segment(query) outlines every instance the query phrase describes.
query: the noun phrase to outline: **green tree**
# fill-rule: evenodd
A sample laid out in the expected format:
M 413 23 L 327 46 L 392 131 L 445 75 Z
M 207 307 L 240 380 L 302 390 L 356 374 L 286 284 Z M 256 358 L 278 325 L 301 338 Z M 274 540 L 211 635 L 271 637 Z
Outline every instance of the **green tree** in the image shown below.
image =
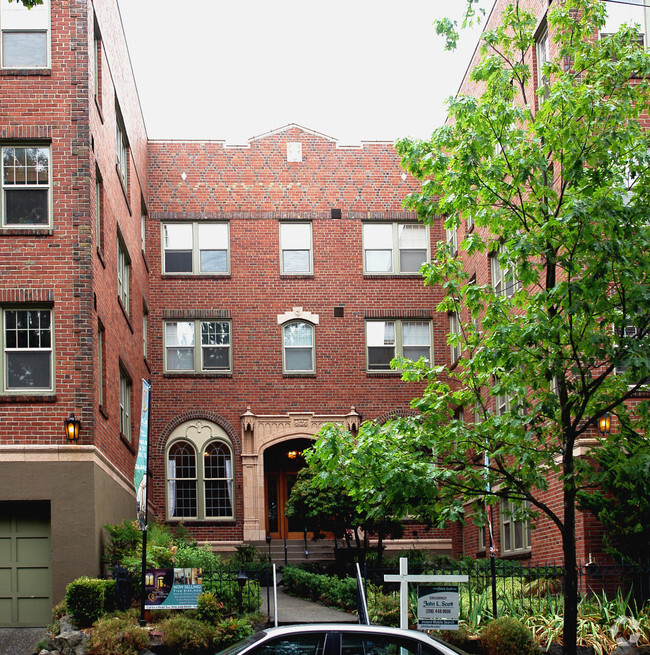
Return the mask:
M 448 338 L 463 353 L 455 368 L 397 361 L 406 379 L 425 381 L 426 391 L 411 404 L 421 414 L 383 426 L 363 425 L 357 440 L 341 439 L 335 450 L 320 441 L 314 452 L 322 459 L 312 464 L 331 472 L 367 462 L 366 443 L 384 440 L 386 454 L 370 464 L 414 463 L 409 474 L 427 478 L 402 490 L 388 487 L 405 481 L 378 472 L 366 483 L 389 494 L 436 488 L 429 514 L 439 522 L 462 517 L 469 504 L 481 519 L 487 505 L 506 499 L 517 504 L 519 517 L 543 514 L 558 528 L 564 559 L 564 650 L 575 654 L 577 614 L 576 500 L 579 492 L 598 481 L 592 459 L 576 455 L 596 441 L 598 420 L 607 413 L 613 414 L 615 431 L 623 425 L 631 442 L 647 442 L 648 402 L 638 402 L 632 414 L 629 402 L 650 375 L 650 349 L 648 343 L 650 289 L 649 144 L 638 118 L 649 104 L 650 55 L 639 47 L 635 28 L 623 27 L 617 34 L 594 41 L 595 31 L 604 24 L 604 4 L 595 0 L 571 0 L 552 4 L 547 19 L 555 54 L 542 70 L 547 83 L 534 98 L 531 64 L 537 19 L 515 3 L 504 10 L 499 26 L 483 34 L 482 60 L 471 72 L 471 79 L 481 91 L 480 97 L 459 95 L 449 102 L 449 120 L 427 140 L 401 140 L 396 144 L 406 169 L 424 182 L 405 202 L 428 224 L 443 219 L 449 230 L 471 221 L 477 227 L 465 235 L 457 255 L 441 243 L 433 261 L 422 268 L 426 284 L 442 286 L 446 297 L 438 308 L 442 313 L 460 312 L 460 329 Z M 503 273 L 501 293 L 491 285 L 475 283 L 473 261 L 494 257 Z M 550 479 L 560 480 L 562 496 L 560 508 L 545 501 Z M 348 490 L 357 499 L 372 489 Z M 425 464 L 428 453 L 437 466 Z

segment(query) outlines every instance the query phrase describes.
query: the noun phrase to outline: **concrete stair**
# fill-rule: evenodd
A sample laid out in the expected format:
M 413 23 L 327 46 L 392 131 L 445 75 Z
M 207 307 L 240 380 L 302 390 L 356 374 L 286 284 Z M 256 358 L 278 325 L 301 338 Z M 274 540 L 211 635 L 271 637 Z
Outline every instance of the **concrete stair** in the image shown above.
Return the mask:
M 270 546 L 271 562 L 280 565 L 287 563 L 296 563 L 310 561 L 331 561 L 335 559 L 334 548 L 334 541 L 325 539 L 317 542 L 307 539 L 307 554 L 305 551 L 305 541 L 302 539 L 289 539 L 285 541 L 278 539 L 272 539 Z M 269 545 L 264 541 L 252 542 L 261 553 L 269 554 Z M 285 542 L 286 544 L 286 554 L 285 551 Z

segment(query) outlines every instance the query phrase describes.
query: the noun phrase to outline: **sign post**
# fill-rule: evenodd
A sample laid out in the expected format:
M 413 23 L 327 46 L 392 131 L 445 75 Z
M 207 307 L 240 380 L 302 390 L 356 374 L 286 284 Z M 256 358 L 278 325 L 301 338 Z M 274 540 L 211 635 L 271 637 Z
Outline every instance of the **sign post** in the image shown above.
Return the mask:
M 146 591 L 145 587 L 146 565 L 147 535 L 147 511 L 148 505 L 147 488 L 148 449 L 150 393 L 151 382 L 142 379 L 142 398 L 139 445 L 134 474 L 134 484 L 136 495 L 136 507 L 139 527 L 142 532 L 141 597 L 140 625 L 145 626 L 145 605 Z
M 440 585 L 448 586 L 455 583 L 468 582 L 468 575 L 408 575 L 408 558 L 400 558 L 399 563 L 399 575 L 385 575 L 383 579 L 387 582 L 400 582 L 400 628 L 408 629 L 408 582 L 437 583 Z M 446 629 L 458 629 L 458 623 L 456 620 L 456 628 L 444 628 Z

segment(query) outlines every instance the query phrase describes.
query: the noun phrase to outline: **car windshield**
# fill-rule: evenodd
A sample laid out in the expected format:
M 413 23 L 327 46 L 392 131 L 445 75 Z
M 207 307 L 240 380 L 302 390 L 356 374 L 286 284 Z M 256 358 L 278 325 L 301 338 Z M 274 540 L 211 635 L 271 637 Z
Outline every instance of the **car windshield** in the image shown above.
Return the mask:
M 254 634 L 232 646 L 224 650 L 217 653 L 217 655 L 236 655 L 241 652 L 249 646 L 255 643 L 265 637 L 267 633 L 259 632 Z

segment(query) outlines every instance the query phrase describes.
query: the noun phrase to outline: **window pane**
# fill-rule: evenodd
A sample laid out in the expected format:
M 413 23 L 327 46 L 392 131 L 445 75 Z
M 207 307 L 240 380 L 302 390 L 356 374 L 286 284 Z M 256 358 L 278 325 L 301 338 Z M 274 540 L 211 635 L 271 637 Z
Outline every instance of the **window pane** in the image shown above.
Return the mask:
M 193 348 L 180 348 L 172 347 L 167 349 L 167 369 L 172 370 L 194 370 L 194 352 Z
M 313 335 L 313 330 L 311 326 L 305 323 L 293 323 L 284 327 L 284 343 L 286 347 L 301 346 L 312 346 L 313 342 L 312 333 Z
M 231 491 L 232 485 L 231 481 L 221 480 L 217 481 L 205 481 L 205 511 L 206 517 L 227 517 L 232 516 L 232 493 Z
M 318 633 L 278 638 L 269 643 L 264 644 L 262 648 L 257 649 L 256 655 L 322 655 L 324 647 L 325 637 L 325 632 Z
M 418 642 L 403 638 L 390 636 L 378 635 L 358 635 L 341 633 L 341 655 L 418 655 L 419 651 Z
M 204 462 L 205 478 L 231 478 L 230 472 L 231 468 L 230 463 L 230 451 L 223 443 L 213 443 L 208 445 L 205 451 Z
M 310 272 L 310 258 L 308 250 L 301 251 L 299 250 L 285 250 L 283 253 L 283 272 L 288 273 L 298 273 L 302 272 L 306 273 Z
M 514 549 L 520 549 L 524 547 L 523 538 L 523 524 L 519 521 L 514 521 L 513 527 L 514 527 Z
M 178 345 L 183 346 L 194 346 L 194 324 L 191 322 L 168 322 L 165 324 L 166 338 L 166 346 L 174 346 Z
M 405 322 L 402 323 L 402 338 L 404 346 L 415 345 L 429 345 L 430 339 L 429 324 L 426 322 Z
M 219 224 L 198 224 L 198 230 L 199 248 L 203 250 L 228 250 L 228 225 L 224 223 Z
M 165 251 L 165 273 L 182 272 L 192 272 L 192 251 Z
M 395 345 L 395 323 L 392 321 L 375 321 L 367 323 L 367 341 L 369 346 Z
M 420 357 L 424 357 L 426 360 L 430 360 L 430 351 L 429 347 L 408 347 L 404 346 L 403 349 L 403 356 L 416 362 Z
M 384 272 L 388 273 L 392 272 L 392 251 L 388 250 L 383 251 L 377 250 L 372 251 L 366 250 L 365 253 L 365 268 L 366 272 Z
M 311 247 L 311 224 L 280 224 L 280 231 L 281 245 L 283 250 L 309 250 Z
M 368 347 L 368 370 L 390 370 L 390 362 L 395 356 L 395 347 Z
M 192 224 L 165 224 L 163 227 L 163 231 L 164 245 L 165 249 L 178 250 L 192 250 Z
M 426 252 L 426 227 L 423 225 L 416 224 L 412 225 L 398 225 L 399 245 L 399 249 L 424 249 Z
M 203 353 L 203 362 L 202 366 L 203 370 L 227 370 L 230 368 L 229 355 L 229 347 L 204 347 L 202 351 Z
M 286 370 L 295 371 L 309 371 L 313 370 L 312 357 L 312 348 L 287 348 L 285 354 Z
M 200 250 L 200 268 L 201 272 L 228 272 L 227 261 L 227 250 Z M 189 263 L 189 269 L 191 272 L 191 254 L 190 252 Z M 188 266 L 187 262 L 184 266 Z
M 8 389 L 22 389 L 26 388 L 51 389 L 51 358 L 49 352 L 32 352 L 7 352 L 7 385 Z
M 40 189 L 26 188 L 24 189 L 5 189 L 5 197 L 6 209 L 5 224 L 10 225 L 47 225 L 49 222 L 48 199 L 48 189 Z
M 170 498 L 173 494 L 173 499 L 171 502 L 173 509 L 170 513 L 172 517 L 192 517 L 197 515 L 196 481 L 192 480 L 176 480 L 172 482 L 170 480 Z
M 420 250 L 400 250 L 400 272 L 405 273 L 409 272 L 418 273 L 422 265 L 426 260 L 426 249 Z
M 227 322 L 203 322 L 201 325 L 201 339 L 203 345 L 229 345 L 230 341 L 230 324 Z
M 7 67 L 24 68 L 43 67 L 47 66 L 47 34 L 44 32 L 3 32 L 3 57 L 2 66 Z
M 393 228 L 392 224 L 364 224 L 363 229 L 363 235 L 364 249 L 369 250 L 383 250 L 385 249 L 392 250 L 393 246 Z

